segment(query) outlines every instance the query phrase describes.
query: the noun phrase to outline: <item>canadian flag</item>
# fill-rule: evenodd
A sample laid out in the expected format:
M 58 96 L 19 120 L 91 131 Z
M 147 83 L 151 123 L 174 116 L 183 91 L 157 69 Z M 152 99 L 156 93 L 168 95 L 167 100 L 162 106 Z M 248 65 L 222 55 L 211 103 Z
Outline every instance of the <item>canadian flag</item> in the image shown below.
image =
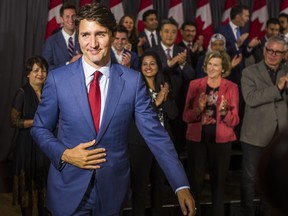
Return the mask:
M 110 0 L 110 7 L 111 11 L 114 15 L 117 22 L 118 23 L 123 15 L 124 15 L 123 5 L 121 0 Z
M 268 15 L 268 11 L 266 3 L 266 0 L 255 0 L 252 13 L 250 25 L 250 38 L 252 38 L 256 37 L 259 39 L 261 39 L 265 34 L 265 26 L 269 16 Z
M 80 0 L 79 5 L 81 7 L 85 5 L 86 4 L 92 3 L 94 1 L 92 0 Z
M 210 5 L 208 0 L 199 0 L 197 5 L 196 16 L 197 35 L 203 35 L 204 37 L 204 39 L 203 44 L 205 49 L 207 49 L 210 39 L 213 34 L 212 17 L 211 12 Z
M 222 23 L 220 24 L 224 25 L 229 23 L 230 19 L 230 14 L 231 8 L 237 4 L 237 0 L 226 0 L 225 6 L 224 7 L 224 11 L 222 17 Z
M 60 12 L 59 12 L 62 5 L 62 0 L 50 0 L 50 4 L 49 7 L 47 23 L 46 30 L 45 39 L 52 35 L 53 31 L 61 26 Z
M 181 0 L 171 0 L 170 3 L 170 5 L 168 15 L 169 19 L 171 17 L 176 20 L 176 21 L 178 24 L 178 31 L 177 38 L 175 43 L 179 43 L 182 39 L 182 37 L 180 33 L 180 29 L 184 21 L 183 10 L 183 5 Z
M 288 14 L 288 0 L 282 0 L 281 4 L 280 5 L 280 9 L 279 12 L 280 10 L 279 15 L 280 13 L 284 13 Z
M 139 33 L 140 32 L 144 31 L 144 22 L 142 18 L 144 12 L 150 9 L 153 9 L 153 4 L 152 0 L 141 0 L 139 10 L 138 9 L 137 22 L 136 20 L 138 29 Z

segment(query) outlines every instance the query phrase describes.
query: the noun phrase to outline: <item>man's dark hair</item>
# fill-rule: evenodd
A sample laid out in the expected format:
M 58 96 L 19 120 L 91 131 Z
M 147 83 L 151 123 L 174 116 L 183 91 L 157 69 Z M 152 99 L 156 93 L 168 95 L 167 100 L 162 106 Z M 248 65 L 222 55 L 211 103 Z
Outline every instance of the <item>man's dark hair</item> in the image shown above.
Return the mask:
M 75 12 L 77 11 L 76 7 L 73 3 L 67 2 L 63 3 L 63 4 L 60 9 L 60 17 L 63 17 L 64 13 L 64 10 L 68 9 L 72 9 L 76 11 Z
M 266 23 L 266 27 L 267 27 L 271 24 L 276 24 L 280 26 L 280 23 L 278 18 L 272 18 L 268 19 Z
M 233 6 L 231 9 L 230 14 L 230 18 L 231 20 L 236 19 L 234 18 L 238 15 L 242 15 L 243 11 L 245 10 L 249 10 L 249 7 L 245 5 L 240 4 Z
M 193 27 L 197 28 L 196 25 L 196 23 L 192 21 L 186 21 L 182 24 L 181 29 L 184 30 L 186 26 L 195 26 Z
M 170 17 L 170 18 L 162 20 L 160 27 L 160 29 L 162 29 L 164 25 L 169 24 L 175 25 L 178 30 L 178 24 L 174 18 Z
M 119 24 L 116 29 L 115 34 L 117 32 L 122 33 L 126 33 L 127 37 L 128 37 L 129 32 L 128 31 L 126 28 L 127 27 L 122 26 L 124 25 Z
M 113 35 L 115 31 L 117 26 L 117 23 L 114 16 L 109 7 L 106 6 L 100 3 L 94 3 L 90 4 L 87 4 L 80 8 L 80 9 L 76 16 L 75 23 L 76 30 L 77 34 L 79 31 L 79 27 L 80 21 L 85 19 L 89 21 L 96 21 L 102 26 L 108 28 L 109 32 L 110 30 Z
M 278 16 L 278 18 L 283 17 L 285 17 L 288 21 L 288 14 L 284 13 L 280 13 Z
M 157 15 L 155 16 L 158 17 L 157 14 L 156 10 L 152 9 L 148 9 L 150 10 L 146 10 L 143 14 L 142 17 L 143 21 L 146 21 L 146 18 L 152 14 L 153 14 Z

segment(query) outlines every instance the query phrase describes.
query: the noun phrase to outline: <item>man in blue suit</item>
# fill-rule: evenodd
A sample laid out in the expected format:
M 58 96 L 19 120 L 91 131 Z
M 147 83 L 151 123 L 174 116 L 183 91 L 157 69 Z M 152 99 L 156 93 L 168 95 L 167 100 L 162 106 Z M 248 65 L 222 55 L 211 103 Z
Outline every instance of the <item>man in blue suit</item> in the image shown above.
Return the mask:
M 48 179 L 47 200 L 47 206 L 54 216 L 82 215 L 113 216 L 120 215 L 126 200 L 129 189 L 130 169 L 127 140 L 128 134 L 128 128 L 133 117 L 140 132 L 162 168 L 172 188 L 178 196 L 179 203 L 183 214 L 191 216 L 196 213 L 194 201 L 189 191 L 188 181 L 183 168 L 167 132 L 162 127 L 151 105 L 145 84 L 140 73 L 119 64 L 115 64 L 111 61 L 110 54 L 116 25 L 116 21 L 109 8 L 101 4 L 95 3 L 86 5 L 80 9 L 75 22 L 83 57 L 73 63 L 50 72 L 46 81 L 41 100 L 34 121 L 31 133 L 36 142 L 51 161 Z M 93 123 L 94 109 L 90 109 L 88 97 L 91 80 L 94 76 L 95 71 L 101 72 L 99 83 L 101 95 L 100 127 L 97 133 Z M 56 126 L 58 126 L 57 137 L 52 133 Z
M 78 40 L 75 33 L 75 25 L 74 21 L 76 13 L 76 9 L 75 5 L 67 2 L 62 5 L 60 9 L 60 17 L 62 25 L 62 28 L 47 39 L 44 45 L 42 52 L 42 56 L 45 58 L 49 65 L 49 70 L 52 70 L 56 68 L 73 62 L 80 58 L 81 54 L 79 45 Z M 69 56 L 69 38 L 71 41 L 71 50 Z
M 232 7 L 230 13 L 230 22 L 227 24 L 219 27 L 218 32 L 219 33 L 225 36 L 226 42 L 226 50 L 229 55 L 231 59 L 238 55 L 242 55 L 243 57 L 241 63 L 236 66 L 231 72 L 229 79 L 240 85 L 241 73 L 245 66 L 245 58 L 250 56 L 252 51 L 255 46 L 259 44 L 259 41 L 257 37 L 250 39 L 248 38 L 249 34 L 246 29 L 245 26 L 249 19 L 249 8 L 244 5 L 239 4 Z
M 114 36 L 114 40 L 112 44 L 111 53 L 111 58 L 114 62 L 118 62 L 120 64 L 135 70 L 138 70 L 138 64 L 139 60 L 137 54 L 135 52 L 125 49 L 125 47 L 127 44 L 129 39 L 128 38 L 128 30 L 122 25 L 118 25 Z

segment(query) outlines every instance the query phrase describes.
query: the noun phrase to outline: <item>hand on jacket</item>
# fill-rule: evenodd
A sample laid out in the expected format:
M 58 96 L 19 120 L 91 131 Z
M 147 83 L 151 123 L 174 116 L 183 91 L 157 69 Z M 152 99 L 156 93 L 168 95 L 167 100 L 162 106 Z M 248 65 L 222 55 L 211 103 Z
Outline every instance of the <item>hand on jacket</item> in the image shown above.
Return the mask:
M 105 157 L 106 157 L 105 149 L 103 148 L 88 149 L 88 148 L 93 146 L 95 142 L 97 141 L 93 140 L 85 143 L 81 143 L 75 147 L 71 149 L 66 149 L 63 153 L 62 157 L 60 158 L 65 162 L 66 162 L 83 169 L 96 169 L 101 168 L 100 164 L 106 161 Z

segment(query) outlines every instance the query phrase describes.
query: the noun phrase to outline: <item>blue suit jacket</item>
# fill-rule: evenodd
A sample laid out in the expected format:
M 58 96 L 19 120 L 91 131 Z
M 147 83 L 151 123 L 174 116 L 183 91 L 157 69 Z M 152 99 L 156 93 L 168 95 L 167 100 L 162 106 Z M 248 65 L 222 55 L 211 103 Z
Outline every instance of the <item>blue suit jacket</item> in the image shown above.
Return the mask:
M 67 46 L 63 35 L 61 30 L 59 31 L 48 38 L 45 43 L 42 52 L 42 56 L 45 58 L 49 65 L 49 71 L 61 66 L 64 66 L 70 59 Z M 74 53 L 76 56 L 76 50 L 78 53 L 82 53 L 81 52 L 79 44 L 78 39 L 79 38 L 75 37 L 74 48 Z
M 168 134 L 159 122 L 156 114 L 152 108 L 145 84 L 140 73 L 118 64 L 111 63 L 109 87 L 103 115 L 98 135 L 95 131 L 89 105 L 82 62 L 82 57 L 78 61 L 50 72 L 47 78 L 39 106 L 36 113 L 31 133 L 36 142 L 51 161 L 48 180 L 47 205 L 54 216 L 60 216 L 71 215 L 78 206 L 84 195 L 92 176 L 93 171 L 78 168 L 70 164 L 59 165 L 64 150 L 74 147 L 81 143 L 96 139 L 95 148 L 102 147 L 106 148 L 107 162 L 103 163 L 101 169 L 96 170 L 97 185 L 104 212 L 110 215 L 120 212 L 128 193 L 130 180 L 130 169 L 127 140 L 129 123 L 134 115 L 137 127 L 165 173 L 170 184 L 174 190 L 182 186 L 189 185 L 184 170 Z M 53 130 L 58 124 L 58 136 L 54 137 Z
M 243 45 L 239 48 L 237 48 L 236 43 L 236 39 L 234 35 L 233 31 L 229 23 L 227 24 L 219 27 L 218 31 L 216 32 L 220 33 L 225 37 L 226 41 L 226 50 L 229 55 L 231 59 L 235 56 L 239 54 L 242 54 L 242 61 L 236 67 L 232 69 L 231 74 L 228 78 L 234 82 L 238 84 L 240 83 L 241 75 L 243 68 L 244 70 L 245 64 L 245 58 L 249 57 L 252 54 L 247 49 L 249 41 L 248 37 L 244 42 Z M 240 28 L 240 33 L 241 35 L 247 32 L 245 28 L 241 27 Z
M 138 63 L 139 65 L 139 59 L 136 53 L 132 51 L 129 51 L 131 55 L 130 67 L 131 69 L 138 70 L 139 68 Z M 116 64 L 117 62 L 117 60 L 114 52 L 111 48 L 110 50 L 112 62 L 113 60 Z M 125 49 L 124 53 L 126 51 Z

